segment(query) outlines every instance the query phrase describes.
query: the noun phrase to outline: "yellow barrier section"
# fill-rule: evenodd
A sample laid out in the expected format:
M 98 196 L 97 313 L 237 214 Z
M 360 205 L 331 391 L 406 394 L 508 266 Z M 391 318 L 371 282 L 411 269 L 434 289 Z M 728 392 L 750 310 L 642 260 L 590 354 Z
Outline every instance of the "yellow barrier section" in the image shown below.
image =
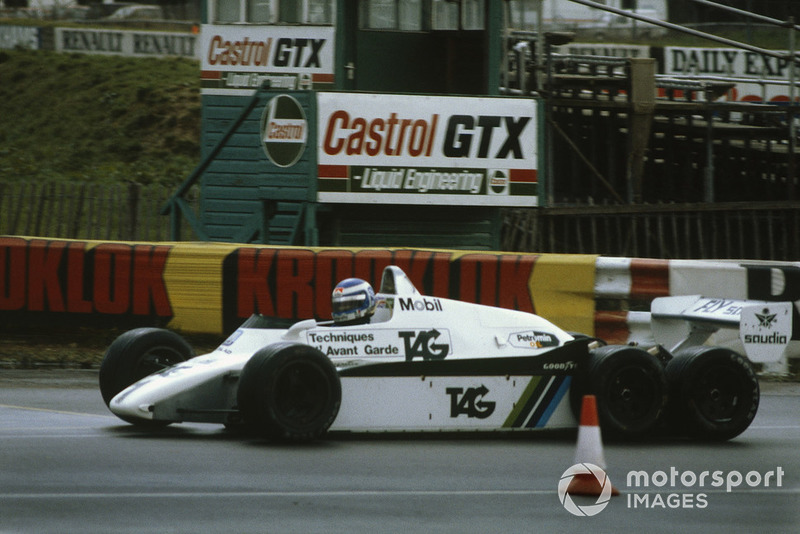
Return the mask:
M 338 281 L 353 276 L 367 280 L 378 290 L 384 266 L 396 265 L 403 269 L 423 294 L 537 313 L 566 329 L 594 334 L 594 256 L 548 255 L 418 249 L 365 249 L 281 247 L 219 243 L 145 243 L 57 240 L 0 235 L 0 317 L 13 317 L 15 324 L 53 319 L 69 324 L 126 328 L 144 325 L 159 325 L 187 332 L 222 334 L 230 332 L 254 312 L 289 322 L 306 318 L 329 319 L 331 292 Z
M 172 245 L 163 274 L 173 313 L 173 317 L 168 326 L 177 330 L 207 333 L 223 333 L 222 313 L 223 278 L 222 273 L 223 259 L 238 247 L 229 245 L 202 243 L 181 243 Z
M 531 293 L 534 297 L 537 313 L 569 331 L 578 332 L 594 336 L 595 288 L 595 264 L 597 255 L 567 255 L 549 254 L 539 257 L 531 281 Z

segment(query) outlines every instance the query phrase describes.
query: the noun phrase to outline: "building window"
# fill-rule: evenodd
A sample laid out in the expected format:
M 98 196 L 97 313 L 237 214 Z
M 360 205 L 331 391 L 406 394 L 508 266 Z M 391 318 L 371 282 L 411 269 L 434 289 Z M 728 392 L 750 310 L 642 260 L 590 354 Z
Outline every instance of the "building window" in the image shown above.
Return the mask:
M 297 24 L 333 24 L 334 14 L 334 0 L 216 0 L 212 3 L 214 12 L 211 18 L 216 23 Z
M 360 0 L 360 24 L 362 29 L 411 31 L 434 30 L 483 29 L 485 25 L 484 16 L 485 0 Z
M 422 0 L 362 0 L 361 5 L 361 27 L 365 29 L 390 30 L 418 31 L 423 29 L 423 23 Z
M 217 0 L 216 5 L 215 22 L 228 23 L 241 22 L 240 0 Z

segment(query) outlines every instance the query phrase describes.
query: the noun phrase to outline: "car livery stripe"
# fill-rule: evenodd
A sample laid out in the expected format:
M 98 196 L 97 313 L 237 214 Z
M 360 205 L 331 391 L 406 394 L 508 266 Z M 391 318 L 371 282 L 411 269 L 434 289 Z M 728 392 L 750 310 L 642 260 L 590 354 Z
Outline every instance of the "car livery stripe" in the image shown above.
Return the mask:
M 571 380 L 570 376 L 534 376 L 522 394 L 514 409 L 503 424 L 504 428 L 540 428 L 544 426 L 568 390 Z
M 543 409 L 538 417 L 534 417 L 528 422 L 535 421 L 535 428 L 541 428 L 546 425 L 556 408 L 569 390 L 572 378 L 568 376 L 552 377 L 555 379 L 553 388 L 554 394 L 549 401 L 540 405 Z M 528 427 L 534 427 L 529 424 Z

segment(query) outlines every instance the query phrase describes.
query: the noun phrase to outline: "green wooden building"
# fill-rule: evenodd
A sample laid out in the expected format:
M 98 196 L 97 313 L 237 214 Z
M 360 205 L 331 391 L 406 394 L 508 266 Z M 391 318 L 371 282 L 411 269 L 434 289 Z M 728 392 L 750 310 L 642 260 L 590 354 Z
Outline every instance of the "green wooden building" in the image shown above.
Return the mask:
M 202 133 L 202 161 L 164 209 L 171 214 L 176 236 L 179 224 L 189 223 L 201 240 L 318 246 L 404 246 L 476 249 L 499 249 L 500 213 L 504 206 L 537 206 L 540 175 L 538 171 L 540 103 L 532 98 L 498 97 L 505 1 L 497 0 L 292 0 L 206 0 L 201 31 Z M 200 206 L 191 209 L 184 197 L 192 186 L 200 187 Z

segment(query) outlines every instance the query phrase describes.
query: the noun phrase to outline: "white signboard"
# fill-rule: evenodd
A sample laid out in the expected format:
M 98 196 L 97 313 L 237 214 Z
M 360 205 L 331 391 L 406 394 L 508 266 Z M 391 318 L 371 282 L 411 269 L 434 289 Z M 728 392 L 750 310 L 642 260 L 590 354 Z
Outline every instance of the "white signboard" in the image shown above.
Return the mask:
M 643 45 L 635 45 L 608 43 L 572 43 L 562 46 L 554 47 L 556 53 L 563 54 L 589 56 L 599 56 L 625 58 L 644 58 L 649 57 L 650 47 Z
M 201 81 L 203 94 L 224 94 L 237 95 L 250 94 L 267 80 L 273 89 L 309 89 L 320 84 L 332 85 L 334 78 L 334 28 L 329 26 L 309 27 L 242 25 L 203 25 L 201 40 Z
M 104 30 L 56 27 L 55 32 L 55 49 L 60 52 L 71 52 L 108 55 L 118 55 L 148 57 L 171 56 L 178 56 L 196 59 L 198 54 L 196 46 L 199 37 L 189 33 L 165 32 L 151 32 L 112 30 Z
M 784 102 L 789 100 L 789 88 L 790 72 L 788 59 L 765 56 L 754 52 L 732 48 L 698 48 L 664 47 L 664 73 L 669 75 L 694 76 L 707 76 L 746 79 L 752 79 L 754 82 L 742 81 L 736 82 L 736 86 L 727 96 L 727 100 L 742 101 Z M 786 54 L 786 51 L 773 51 L 780 54 Z M 800 68 L 796 74 L 800 79 Z
M 320 202 L 369 202 L 389 204 L 419 203 L 456 205 L 537 206 L 537 103 L 532 99 L 341 93 L 318 93 L 318 189 Z
M 27 26 L 5 25 L 0 25 L 0 49 L 13 49 L 19 47 L 27 49 L 39 49 L 39 28 Z

